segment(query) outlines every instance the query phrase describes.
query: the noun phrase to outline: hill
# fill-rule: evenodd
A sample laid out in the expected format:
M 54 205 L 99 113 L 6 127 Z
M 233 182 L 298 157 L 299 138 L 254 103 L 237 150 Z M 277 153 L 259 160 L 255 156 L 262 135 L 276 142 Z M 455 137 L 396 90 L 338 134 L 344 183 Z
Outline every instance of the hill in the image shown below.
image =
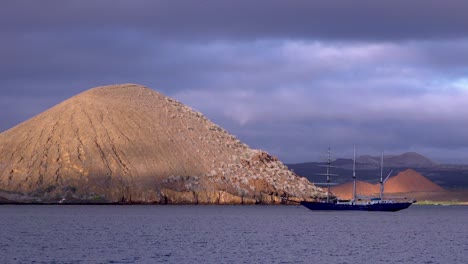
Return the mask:
M 263 151 L 251 149 L 226 131 L 210 121 L 200 113 L 174 100 L 146 87 L 132 84 L 125 84 L 94 88 L 71 98 L 19 125 L 0 134 L 0 192 L 23 197 L 20 199 L 35 202 L 95 202 L 194 203 L 238 204 L 245 203 L 283 203 L 285 197 L 292 201 L 311 200 L 324 194 L 306 179 L 291 172 L 276 158 Z
M 416 196 L 422 198 L 433 195 L 433 193 L 445 193 L 444 189 L 431 181 L 416 171 L 411 169 L 408 169 L 388 179 L 385 185 L 384 193 L 388 195 L 401 194 L 406 194 L 410 196 L 414 193 L 420 193 Z M 358 195 L 369 196 L 375 196 L 379 194 L 380 190 L 380 183 L 374 184 L 362 181 L 357 181 L 356 188 Z M 352 196 L 353 182 L 347 182 L 330 188 L 330 190 L 333 194 L 342 199 L 350 199 Z
M 330 188 L 330 192 L 341 199 L 350 199 L 352 198 L 353 186 L 353 182 L 348 182 L 346 183 L 334 186 Z M 373 195 L 379 192 L 379 187 L 376 185 L 367 182 L 361 181 L 356 181 L 356 186 L 357 194 L 359 195 L 368 196 Z
M 434 183 L 416 171 L 411 169 L 409 169 L 399 173 L 395 176 L 388 179 L 385 185 L 385 191 L 389 193 L 396 193 L 419 192 L 440 192 L 445 190 L 442 187 Z

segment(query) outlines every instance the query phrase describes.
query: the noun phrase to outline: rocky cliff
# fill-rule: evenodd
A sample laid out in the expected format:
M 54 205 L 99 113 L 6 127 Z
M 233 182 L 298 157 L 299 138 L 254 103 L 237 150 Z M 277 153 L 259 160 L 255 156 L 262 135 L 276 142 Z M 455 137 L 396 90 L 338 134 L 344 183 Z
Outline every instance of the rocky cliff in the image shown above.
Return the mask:
M 200 113 L 174 100 L 146 87 L 132 84 L 125 84 L 94 88 L 71 98 L 27 121 L 0 134 L 0 195 L 9 200 L 16 200 L 40 202 L 117 202 L 172 203 L 233 204 L 276 203 L 316 199 L 324 194 L 307 180 L 294 174 L 276 158 L 261 150 L 253 150 L 220 127 L 211 122 Z

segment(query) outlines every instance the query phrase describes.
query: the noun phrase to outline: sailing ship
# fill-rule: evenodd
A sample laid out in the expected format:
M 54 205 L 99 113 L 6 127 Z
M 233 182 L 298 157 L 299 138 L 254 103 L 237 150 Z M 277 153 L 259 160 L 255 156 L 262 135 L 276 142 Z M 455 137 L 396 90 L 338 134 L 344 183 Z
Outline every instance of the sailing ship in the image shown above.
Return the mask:
M 353 180 L 353 192 L 351 200 L 340 200 L 335 197 L 331 198 L 330 195 L 330 187 L 336 184 L 332 182 L 332 177 L 339 175 L 330 173 L 330 169 L 332 168 L 330 154 L 330 147 L 328 150 L 328 155 L 325 174 L 319 174 L 327 177 L 327 183 L 315 183 L 318 185 L 323 185 L 327 186 L 327 195 L 326 200 L 314 202 L 301 201 L 301 204 L 311 210 L 348 210 L 371 211 L 389 211 L 393 212 L 408 208 L 415 201 L 397 201 L 389 199 L 384 199 L 384 185 L 392 172 L 389 173 L 385 180 L 383 180 L 383 152 L 382 154 L 380 170 L 380 193 L 379 197 L 361 197 L 357 195 L 356 186 L 356 151 L 354 147 L 353 172 L 352 176 Z

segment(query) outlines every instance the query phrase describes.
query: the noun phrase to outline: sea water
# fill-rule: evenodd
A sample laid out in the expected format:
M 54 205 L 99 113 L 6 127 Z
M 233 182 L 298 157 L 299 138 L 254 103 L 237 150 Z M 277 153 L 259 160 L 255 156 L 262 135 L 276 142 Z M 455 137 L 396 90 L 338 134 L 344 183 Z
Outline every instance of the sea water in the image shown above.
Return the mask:
M 468 207 L 458 206 L 413 206 L 403 211 L 393 212 L 311 211 L 301 206 L 100 206 L 75 205 L 39 206 L 25 205 L 21 206 L 1 205 L 0 210 L 0 263 L 468 263 Z

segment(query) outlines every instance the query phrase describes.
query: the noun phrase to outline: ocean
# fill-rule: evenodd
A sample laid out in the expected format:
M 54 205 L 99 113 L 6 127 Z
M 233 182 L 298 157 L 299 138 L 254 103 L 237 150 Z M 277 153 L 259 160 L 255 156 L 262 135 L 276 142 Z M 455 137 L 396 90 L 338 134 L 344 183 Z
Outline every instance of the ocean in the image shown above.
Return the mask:
M 301 206 L 155 206 L 55 205 L 1 205 L 0 210 L 0 263 L 468 263 L 468 206 L 412 206 L 408 209 L 397 212 L 383 212 L 339 211 L 335 212 L 311 211 Z

